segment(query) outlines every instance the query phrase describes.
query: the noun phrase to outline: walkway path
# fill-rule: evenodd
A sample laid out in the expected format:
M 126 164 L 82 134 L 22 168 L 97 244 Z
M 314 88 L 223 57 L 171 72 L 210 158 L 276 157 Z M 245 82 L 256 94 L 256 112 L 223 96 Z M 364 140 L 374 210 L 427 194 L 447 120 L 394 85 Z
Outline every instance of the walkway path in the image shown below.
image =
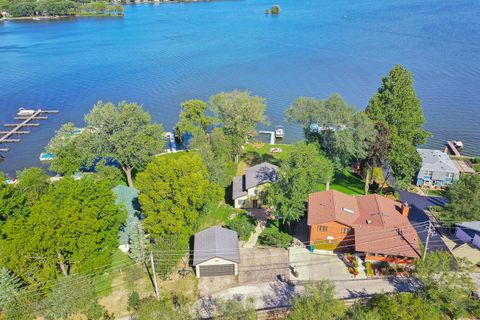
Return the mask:
M 262 221 L 258 221 L 257 225 L 254 232 L 250 237 L 248 241 L 244 243 L 243 248 L 252 248 L 256 245 L 258 238 L 265 228 L 264 226 L 264 222 Z

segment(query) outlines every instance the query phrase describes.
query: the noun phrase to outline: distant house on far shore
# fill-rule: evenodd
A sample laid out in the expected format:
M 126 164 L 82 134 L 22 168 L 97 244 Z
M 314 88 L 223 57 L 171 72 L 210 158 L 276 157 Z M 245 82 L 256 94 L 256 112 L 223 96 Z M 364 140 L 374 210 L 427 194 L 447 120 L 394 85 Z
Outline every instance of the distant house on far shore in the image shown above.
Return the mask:
M 234 202 L 234 207 L 247 209 L 258 208 L 262 205 L 259 196 L 260 191 L 267 185 L 276 182 L 278 178 L 278 166 L 266 162 L 253 166 L 247 169 L 244 175 L 234 177 L 232 185 L 232 195 Z
M 459 179 L 460 172 L 447 154 L 439 150 L 421 149 L 416 149 L 422 158 L 422 166 L 417 175 L 416 185 L 418 186 L 442 188 L 451 184 L 455 181 Z

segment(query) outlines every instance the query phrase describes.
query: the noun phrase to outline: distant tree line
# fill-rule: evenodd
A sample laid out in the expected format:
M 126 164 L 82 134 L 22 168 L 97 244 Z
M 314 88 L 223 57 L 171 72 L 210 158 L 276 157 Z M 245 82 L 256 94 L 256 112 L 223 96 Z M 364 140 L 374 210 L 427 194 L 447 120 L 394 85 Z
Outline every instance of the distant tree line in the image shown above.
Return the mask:
M 123 15 L 123 6 L 103 1 L 97 1 L 93 2 L 82 0 L 77 1 L 67 0 L 0 0 L 0 9 L 13 17 L 55 16 L 93 15 Z

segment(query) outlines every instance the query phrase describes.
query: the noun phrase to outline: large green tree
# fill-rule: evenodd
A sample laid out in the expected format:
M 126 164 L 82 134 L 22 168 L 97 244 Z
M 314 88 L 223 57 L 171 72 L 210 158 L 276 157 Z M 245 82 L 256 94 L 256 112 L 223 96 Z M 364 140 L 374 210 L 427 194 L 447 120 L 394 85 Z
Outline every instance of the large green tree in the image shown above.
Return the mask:
M 81 314 L 85 315 L 89 313 L 89 311 L 97 306 L 94 286 L 91 279 L 87 277 L 72 274 L 68 276 L 57 279 L 50 291 L 47 295 L 43 303 L 47 309 L 47 319 L 68 319 L 75 314 Z M 91 320 L 99 320 L 97 318 Z
M 293 308 L 292 312 L 288 315 L 288 320 L 303 320 L 307 319 L 312 320 L 328 320 L 341 319 L 344 315 L 346 311 L 345 303 L 339 300 L 335 296 L 335 286 L 333 282 L 329 280 L 323 280 L 315 282 L 306 285 L 305 292 L 293 298 L 291 302 Z
M 45 281 L 54 279 L 61 275 L 66 276 L 73 272 L 84 273 L 109 264 L 111 260 L 111 255 L 118 245 L 118 233 L 124 218 L 124 213 L 114 204 L 115 200 L 109 185 L 103 181 L 96 181 L 91 177 L 86 177 L 77 181 L 70 178 L 65 178 L 55 184 L 50 191 L 39 199 L 31 206 L 29 215 L 8 219 L 1 230 L 0 243 L 0 262 L 28 283 L 41 283 Z
M 336 94 L 325 100 L 320 100 L 313 98 L 303 97 L 297 98 L 291 106 L 287 109 L 285 114 L 288 122 L 300 124 L 304 129 L 307 140 L 312 141 L 318 141 L 322 149 L 328 157 L 334 161 L 337 166 L 342 167 L 349 165 L 353 161 L 358 161 L 364 159 L 367 155 L 367 149 L 369 143 L 375 135 L 375 129 L 373 124 L 364 112 L 357 111 L 356 108 L 347 104 L 340 95 Z
M 390 144 L 390 131 L 387 126 L 384 122 L 376 122 L 375 125 L 375 138 L 367 142 L 367 154 L 365 158 L 362 162 L 364 173 L 365 185 L 364 190 L 365 194 L 368 194 L 369 188 L 371 181 L 372 172 L 374 168 L 382 166 L 388 156 L 388 152 Z
M 277 216 L 282 216 L 284 221 L 288 222 L 300 220 L 305 212 L 305 206 L 309 193 L 320 190 L 322 184 L 329 184 L 333 175 L 333 166 L 332 162 L 322 155 L 316 143 L 295 143 L 287 158 L 283 161 L 279 171 L 279 175 L 277 183 L 273 184 L 267 189 L 266 194 L 267 203 L 271 204 Z
M 28 199 L 30 204 L 32 204 L 48 191 L 49 187 L 49 176 L 45 173 L 43 169 L 36 167 L 31 167 L 33 168 L 28 168 L 21 171 L 17 172 L 17 176 L 18 182 L 16 186 L 20 192 L 26 195 Z
M 181 110 L 178 122 L 176 126 L 177 132 L 181 134 L 187 133 L 191 133 L 195 136 L 208 133 L 211 127 L 215 122 L 214 118 L 206 114 L 208 108 L 208 104 L 200 99 L 195 99 L 185 101 L 181 105 Z
M 449 201 L 442 213 L 442 218 L 451 221 L 475 221 L 480 220 L 480 174 L 474 174 L 470 175 L 462 175 L 459 180 L 447 192 L 447 197 Z
M 163 150 L 165 144 L 161 125 L 152 123 L 150 114 L 144 110 L 140 105 L 123 101 L 116 105 L 110 102 L 104 103 L 100 101 L 93 108 L 90 113 L 85 116 L 85 121 L 87 124 L 87 128 L 86 132 L 91 136 L 91 145 L 93 154 L 98 157 L 114 159 L 119 163 L 127 178 L 128 185 L 133 188 L 132 171 L 143 169 L 153 156 L 159 153 Z
M 430 301 L 446 315 L 450 318 L 455 319 L 465 317 L 471 314 L 480 315 L 480 305 L 472 299 L 472 293 L 477 290 L 472 280 L 469 270 L 469 263 L 460 259 L 455 259 L 448 251 L 434 251 L 427 254 L 426 259 L 417 261 L 415 270 L 417 278 L 421 281 L 421 287 L 417 290 L 417 294 Z
M 211 180 L 223 187 L 226 187 L 232 180 L 232 173 L 234 172 L 235 164 L 232 160 L 232 150 L 227 138 L 224 133 L 223 128 L 217 128 L 219 127 L 213 129 L 211 133 L 207 135 L 201 134 L 194 137 L 191 143 L 191 149 L 196 151 L 200 156 L 208 171 Z
M 409 184 L 416 171 L 420 165 L 421 159 L 416 150 L 416 146 L 425 143 L 430 133 L 423 128 L 425 121 L 420 101 L 416 95 L 413 85 L 413 77 L 409 70 L 402 66 L 397 65 L 382 79 L 382 83 L 378 91 L 371 99 L 365 111 L 373 121 L 386 123 L 391 132 L 390 143 L 388 158 L 389 164 L 395 176 L 400 187 L 404 187 Z
M 211 182 L 208 176 L 208 172 L 200 157 L 194 154 L 187 154 L 175 159 L 163 156 L 156 157 L 147 167 L 145 171 L 138 174 L 137 181 L 137 186 L 140 191 L 139 199 L 143 212 L 146 216 L 143 225 L 150 237 L 158 240 L 163 237 L 177 236 L 179 241 L 185 243 L 194 232 L 198 216 L 209 202 L 218 201 L 221 196 L 221 191 L 219 186 Z
M 253 96 L 247 91 L 240 91 L 236 90 L 231 92 L 221 92 L 210 97 L 209 102 L 210 109 L 219 120 L 223 127 L 225 135 L 229 140 L 232 146 L 233 155 L 238 156 L 241 152 L 242 147 L 249 139 L 255 135 L 255 130 L 258 123 L 268 123 L 264 114 L 266 106 L 264 98 L 257 96 Z

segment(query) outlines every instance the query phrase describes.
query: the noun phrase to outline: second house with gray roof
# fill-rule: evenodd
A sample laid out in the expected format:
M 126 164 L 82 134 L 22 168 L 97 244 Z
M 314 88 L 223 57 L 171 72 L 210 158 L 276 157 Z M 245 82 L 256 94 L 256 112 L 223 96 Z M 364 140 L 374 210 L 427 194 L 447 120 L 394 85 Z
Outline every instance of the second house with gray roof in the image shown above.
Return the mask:
M 460 172 L 447 154 L 439 150 L 421 149 L 417 149 L 422 159 L 422 166 L 418 173 L 416 182 L 417 186 L 434 187 L 441 188 L 451 184 L 455 181 L 459 179 Z
M 232 185 L 232 194 L 235 208 L 241 208 L 246 209 L 259 208 L 261 205 L 261 200 L 259 197 L 261 191 L 268 185 L 277 182 L 278 176 L 278 168 L 277 166 L 267 162 L 263 162 L 263 163 L 253 166 L 247 169 L 244 175 L 234 177 Z

